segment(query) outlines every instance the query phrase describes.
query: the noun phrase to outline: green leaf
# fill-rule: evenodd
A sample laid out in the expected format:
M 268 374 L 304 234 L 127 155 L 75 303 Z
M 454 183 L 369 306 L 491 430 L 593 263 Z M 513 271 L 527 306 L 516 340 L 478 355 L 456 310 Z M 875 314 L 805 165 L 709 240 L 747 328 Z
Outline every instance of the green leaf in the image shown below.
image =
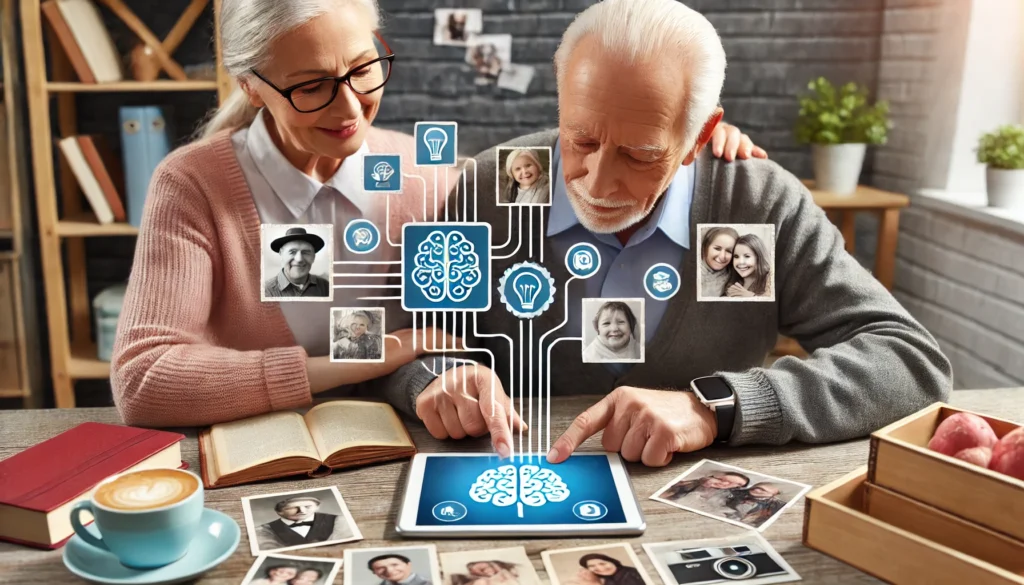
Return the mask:
M 867 89 L 851 81 L 837 87 L 824 76 L 809 80 L 807 86 L 811 94 L 798 97 L 799 110 L 794 132 L 795 137 L 799 143 L 822 143 L 826 144 L 847 143 L 885 144 L 892 124 L 888 117 L 889 105 L 884 100 L 870 105 Z
M 1024 169 L 1024 126 L 1018 125 L 1004 125 L 991 132 L 982 135 L 979 139 L 979 145 L 977 151 L 977 161 L 993 168 L 1002 169 Z

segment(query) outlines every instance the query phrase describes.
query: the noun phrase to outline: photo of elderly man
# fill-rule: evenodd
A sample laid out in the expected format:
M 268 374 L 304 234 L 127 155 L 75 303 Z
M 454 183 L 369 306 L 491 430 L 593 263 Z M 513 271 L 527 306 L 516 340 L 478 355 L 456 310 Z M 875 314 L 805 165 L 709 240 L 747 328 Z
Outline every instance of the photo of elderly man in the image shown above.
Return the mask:
M 277 301 L 311 300 L 326 301 L 333 300 L 333 290 L 330 275 L 333 265 L 331 238 L 333 231 L 332 226 L 275 226 L 263 224 L 263 240 L 273 238 L 264 247 L 262 300 L 271 299 Z M 327 252 L 319 255 L 326 246 Z
M 328 488 L 244 498 L 243 501 L 253 554 L 275 551 L 297 549 L 362 539 L 336 487 Z

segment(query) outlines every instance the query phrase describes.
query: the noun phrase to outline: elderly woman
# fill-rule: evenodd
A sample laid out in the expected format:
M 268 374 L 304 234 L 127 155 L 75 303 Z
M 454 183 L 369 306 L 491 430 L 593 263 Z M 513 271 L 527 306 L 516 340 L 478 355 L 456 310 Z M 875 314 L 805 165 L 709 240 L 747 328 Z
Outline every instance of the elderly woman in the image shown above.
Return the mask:
M 261 301 L 261 224 L 334 224 L 337 244 L 346 241 L 340 232 L 354 218 L 368 219 L 380 227 L 382 243 L 373 253 L 357 255 L 337 245 L 333 259 L 346 267 L 334 272 L 355 273 L 370 265 L 380 272 L 400 258 L 401 223 L 433 220 L 442 209 L 446 194 L 433 192 L 434 180 L 404 180 L 402 196 L 391 197 L 389 218 L 385 206 L 388 196 L 368 196 L 362 189 L 362 156 L 372 153 L 402 154 L 402 174 L 423 178 L 414 166 L 415 138 L 373 126 L 395 57 L 378 34 L 380 16 L 375 0 L 223 0 L 221 7 L 221 43 L 224 66 L 239 86 L 205 124 L 198 140 L 168 155 L 152 177 L 112 358 L 111 377 L 114 401 L 125 424 L 149 426 L 199 426 L 309 405 L 314 395 L 335 388 L 376 394 L 390 387 L 425 388 L 417 404 L 440 413 L 452 438 L 483 434 L 508 411 L 508 399 L 500 389 L 479 398 L 477 411 L 467 413 L 453 400 L 477 401 L 478 388 L 491 387 L 488 368 L 452 367 L 445 370 L 449 389 L 467 379 L 464 391 L 441 392 L 440 378 L 417 360 L 425 348 L 412 342 L 411 317 L 392 301 L 382 302 L 391 331 L 385 342 L 384 363 L 330 363 L 330 302 L 282 303 Z M 750 142 L 732 127 L 716 137 L 726 156 L 749 153 Z M 333 305 L 360 305 L 359 297 L 382 295 L 369 284 L 364 292 L 339 287 Z M 459 169 L 445 168 L 437 188 L 454 183 Z M 451 362 L 434 366 L 433 372 L 448 367 Z

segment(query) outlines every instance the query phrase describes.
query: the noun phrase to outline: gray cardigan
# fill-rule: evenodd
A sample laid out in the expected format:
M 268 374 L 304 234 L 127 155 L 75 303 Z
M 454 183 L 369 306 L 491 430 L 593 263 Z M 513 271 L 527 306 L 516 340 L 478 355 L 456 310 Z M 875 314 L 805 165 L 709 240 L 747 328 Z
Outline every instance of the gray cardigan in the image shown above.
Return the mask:
M 839 441 L 863 436 L 934 402 L 947 400 L 952 387 L 951 365 L 931 335 L 844 248 L 842 237 L 802 183 L 773 161 L 760 159 L 728 162 L 712 157 L 706 148 L 697 159 L 697 181 L 690 214 L 690 246 L 680 266 L 681 290 L 671 299 L 654 338 L 646 347 L 645 363 L 635 364 L 619 378 L 603 364 L 582 364 L 580 342 L 559 342 L 551 351 L 551 394 L 607 394 L 618 386 L 686 390 L 694 377 L 723 375 L 737 395 L 738 409 L 730 444 L 781 444 L 793 441 L 812 443 Z M 704 223 L 774 224 L 776 233 L 776 302 L 696 302 L 697 224 Z M 529 354 L 518 355 L 519 320 L 504 309 L 497 291 L 497 278 L 516 262 L 539 260 L 540 225 L 545 225 L 550 207 L 541 208 L 545 220 L 534 230 L 533 258 L 529 258 L 529 224 L 524 220 L 521 248 L 509 258 L 493 260 L 492 309 L 477 316 L 480 334 L 506 334 L 514 340 L 514 357 L 506 340 L 492 337 L 474 338 L 471 315 L 466 336 L 470 347 L 486 347 L 496 355 L 496 371 L 509 392 L 509 363 L 526 365 Z M 508 208 L 494 205 L 496 150 L 490 149 L 477 155 L 476 181 L 480 189 L 476 220 L 492 225 L 492 241 L 496 246 L 508 240 Z M 534 321 L 534 340 L 563 321 L 561 296 L 570 275 L 545 238 L 544 265 L 556 280 L 556 302 Z M 812 355 L 808 358 L 782 357 L 769 368 L 761 367 L 781 334 L 794 338 Z M 402 396 L 400 384 L 387 384 L 390 402 L 410 414 L 423 380 L 410 380 Z M 467 203 L 458 185 L 449 198 L 450 214 L 461 214 L 468 203 L 468 217 L 473 220 L 474 173 L 467 175 Z M 554 129 L 514 139 L 500 146 L 554 146 L 558 131 Z M 533 351 L 534 393 L 544 372 L 538 363 L 558 331 L 545 338 L 543 351 Z M 495 256 L 507 255 L 520 237 L 516 220 L 509 248 L 496 251 Z M 459 355 L 487 364 L 486 354 Z

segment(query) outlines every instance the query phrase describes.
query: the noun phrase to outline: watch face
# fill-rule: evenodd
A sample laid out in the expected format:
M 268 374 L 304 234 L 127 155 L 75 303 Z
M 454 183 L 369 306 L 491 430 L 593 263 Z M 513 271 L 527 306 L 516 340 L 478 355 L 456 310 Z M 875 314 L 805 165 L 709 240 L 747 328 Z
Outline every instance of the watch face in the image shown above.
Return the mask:
M 733 391 L 721 377 L 709 377 L 699 379 L 694 381 L 694 385 L 704 398 L 709 401 L 719 400 L 729 398 L 733 396 Z

